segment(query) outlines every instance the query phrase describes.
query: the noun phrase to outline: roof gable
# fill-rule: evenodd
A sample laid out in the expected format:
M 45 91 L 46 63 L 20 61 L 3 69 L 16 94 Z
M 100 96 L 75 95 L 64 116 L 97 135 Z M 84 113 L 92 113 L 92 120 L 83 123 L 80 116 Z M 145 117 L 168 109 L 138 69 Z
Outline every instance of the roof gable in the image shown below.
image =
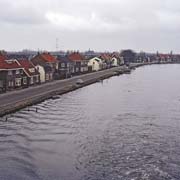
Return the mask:
M 69 54 L 68 57 L 70 60 L 75 61 L 83 61 L 85 59 L 80 53 L 76 52 Z
M 111 60 L 111 58 L 110 54 L 106 53 L 104 53 L 100 55 L 100 58 L 107 61 Z
M 39 74 L 35 67 L 32 63 L 32 62 L 26 59 L 22 59 L 24 60 L 18 60 L 19 64 L 23 67 L 25 71 L 28 76 L 38 75 Z
M 54 63 L 57 62 L 56 58 L 50 54 L 48 53 L 43 53 L 40 55 L 43 60 L 50 63 Z
M 0 69 L 6 70 L 11 69 L 23 69 L 23 67 L 16 61 L 18 60 L 3 60 L 5 61 L 0 61 Z
M 7 59 L 6 56 L 4 56 L 0 54 L 0 61 L 5 61 Z
M 71 61 L 68 56 L 58 56 L 57 59 L 59 62 L 70 62 Z

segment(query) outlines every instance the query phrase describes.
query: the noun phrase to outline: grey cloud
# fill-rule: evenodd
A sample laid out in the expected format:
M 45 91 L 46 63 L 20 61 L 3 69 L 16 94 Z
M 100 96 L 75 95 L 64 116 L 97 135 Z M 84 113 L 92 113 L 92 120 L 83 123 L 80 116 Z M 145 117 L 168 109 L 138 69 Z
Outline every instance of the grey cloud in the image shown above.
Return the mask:
M 0 0 L 1 11 L 0 12 L 0 22 L 1 26 L 0 33 L 3 37 L 0 44 L 0 48 L 11 49 L 20 49 L 24 48 L 39 49 L 37 48 L 55 50 L 55 39 L 59 38 L 61 49 L 78 49 L 85 50 L 89 48 L 97 50 L 115 50 L 127 48 L 132 48 L 136 50 L 140 50 L 144 49 L 148 51 L 153 51 L 158 49 L 164 51 L 168 51 L 172 49 L 176 51 L 180 51 L 178 44 L 180 25 L 179 21 L 180 17 L 180 0 L 30 0 Z
M 21 5 L 17 3 L 17 4 L 7 1 L 2 2 L 0 1 L 1 10 L 0 13 L 0 21 L 1 23 L 16 24 L 29 24 L 33 25 L 34 24 L 39 24 L 47 22 L 43 14 L 44 13 L 35 8 L 27 5 L 25 6 L 21 6 Z

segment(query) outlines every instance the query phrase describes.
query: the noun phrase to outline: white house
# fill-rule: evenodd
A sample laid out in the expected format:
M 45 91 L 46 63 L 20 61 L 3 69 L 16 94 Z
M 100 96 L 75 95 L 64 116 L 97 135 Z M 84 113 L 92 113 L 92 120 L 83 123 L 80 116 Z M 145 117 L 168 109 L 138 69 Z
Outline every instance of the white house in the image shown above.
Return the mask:
M 119 60 L 115 57 L 114 56 L 111 60 L 111 66 L 113 67 L 117 67 L 119 64 Z
M 46 75 L 44 67 L 40 65 L 36 65 L 35 67 L 38 71 L 40 74 L 40 82 L 43 83 L 46 81 L 46 77 L 45 73 Z
M 120 55 L 121 54 L 117 52 L 113 52 L 111 55 L 111 66 L 114 67 L 124 65 L 124 58 Z
M 92 71 L 98 71 L 102 69 L 103 67 L 103 63 L 101 59 L 97 57 L 93 57 L 95 58 L 90 59 L 88 63 L 89 64 L 87 65 L 92 67 Z

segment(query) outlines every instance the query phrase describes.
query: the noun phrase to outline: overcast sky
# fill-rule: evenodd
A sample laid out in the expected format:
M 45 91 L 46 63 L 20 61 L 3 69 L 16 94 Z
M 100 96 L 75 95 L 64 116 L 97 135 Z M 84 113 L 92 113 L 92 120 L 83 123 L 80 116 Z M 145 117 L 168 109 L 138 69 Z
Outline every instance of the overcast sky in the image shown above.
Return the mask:
M 138 51 L 142 50 L 150 52 L 159 50 L 161 52 L 168 52 L 171 50 L 180 53 L 180 0 L 0 0 L 0 49 L 11 50 L 33 49 L 36 50 L 40 49 L 47 50 L 56 50 L 56 38 L 58 38 L 58 48 L 65 50 L 69 49 L 74 50 L 87 50 L 89 49 L 101 51 L 108 50 L 112 51 L 130 48 Z

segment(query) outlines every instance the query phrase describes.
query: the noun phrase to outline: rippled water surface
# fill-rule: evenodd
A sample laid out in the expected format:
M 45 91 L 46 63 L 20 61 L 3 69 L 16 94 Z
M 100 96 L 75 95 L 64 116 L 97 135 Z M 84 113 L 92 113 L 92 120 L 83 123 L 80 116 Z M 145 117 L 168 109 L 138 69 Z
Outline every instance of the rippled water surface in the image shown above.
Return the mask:
M 153 65 L 136 69 L 131 74 L 114 77 L 67 94 L 63 95 L 58 99 L 54 100 L 51 99 L 28 109 L 26 108 L 14 114 L 8 116 L 8 121 L 4 122 L 5 116 L 0 123 L 0 180 L 142 180 L 159 180 L 180 179 L 180 65 Z

